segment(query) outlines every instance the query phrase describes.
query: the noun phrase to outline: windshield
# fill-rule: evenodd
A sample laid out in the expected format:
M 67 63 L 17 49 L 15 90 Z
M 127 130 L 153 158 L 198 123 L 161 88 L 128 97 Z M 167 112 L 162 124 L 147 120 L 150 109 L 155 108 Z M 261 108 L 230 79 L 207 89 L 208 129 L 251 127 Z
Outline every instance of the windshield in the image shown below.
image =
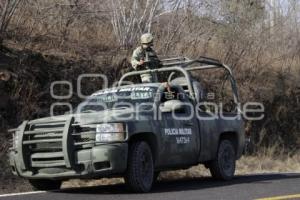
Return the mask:
M 141 87 L 118 88 L 109 89 L 100 91 L 95 93 L 85 101 L 76 108 L 75 112 L 80 113 L 85 113 L 96 112 L 109 109 L 113 109 L 132 108 L 136 107 L 138 105 L 144 104 L 152 107 L 152 106 L 157 88 L 155 87 L 145 87 L 139 86 Z

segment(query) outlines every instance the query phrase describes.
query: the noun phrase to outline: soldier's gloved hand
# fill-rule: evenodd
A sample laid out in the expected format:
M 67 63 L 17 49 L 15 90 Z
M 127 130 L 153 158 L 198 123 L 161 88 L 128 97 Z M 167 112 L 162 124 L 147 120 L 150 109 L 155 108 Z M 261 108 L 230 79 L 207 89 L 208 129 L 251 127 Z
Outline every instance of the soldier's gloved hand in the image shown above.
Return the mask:
M 141 60 L 137 66 L 136 69 L 139 70 L 144 70 L 145 68 L 144 64 L 145 64 L 144 60 Z

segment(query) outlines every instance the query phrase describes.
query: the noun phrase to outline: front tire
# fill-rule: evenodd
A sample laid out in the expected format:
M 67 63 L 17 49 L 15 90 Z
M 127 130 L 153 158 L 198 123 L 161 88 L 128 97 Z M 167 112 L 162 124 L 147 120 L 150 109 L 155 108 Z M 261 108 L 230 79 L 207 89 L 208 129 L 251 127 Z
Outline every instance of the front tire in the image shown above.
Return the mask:
M 47 190 L 45 191 L 52 190 L 56 190 L 60 189 L 62 183 L 63 182 L 59 180 L 55 180 L 39 179 L 30 179 L 29 182 L 32 186 L 34 190 Z
M 233 177 L 235 172 L 236 162 L 236 155 L 234 147 L 231 141 L 229 140 L 222 140 L 219 145 L 217 155 L 215 159 L 209 163 L 209 167 L 212 177 L 216 179 L 223 180 L 231 180 Z
M 154 170 L 153 159 L 151 150 L 149 146 L 146 142 L 142 141 L 137 141 L 139 142 L 134 142 L 130 147 L 128 165 L 127 172 L 125 177 L 125 181 L 130 190 L 134 191 L 135 192 L 140 192 L 144 193 L 150 191 L 152 187 L 154 174 Z

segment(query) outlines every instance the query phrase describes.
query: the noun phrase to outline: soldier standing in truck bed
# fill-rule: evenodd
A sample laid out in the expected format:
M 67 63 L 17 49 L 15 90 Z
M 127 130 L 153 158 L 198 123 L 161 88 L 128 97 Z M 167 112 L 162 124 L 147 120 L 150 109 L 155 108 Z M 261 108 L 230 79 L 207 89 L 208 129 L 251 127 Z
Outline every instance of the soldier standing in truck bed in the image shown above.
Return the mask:
M 141 35 L 141 46 L 138 47 L 134 50 L 131 61 L 132 66 L 135 70 L 139 70 L 154 69 L 159 67 L 160 66 L 160 62 L 155 51 L 153 49 L 153 35 L 149 33 L 148 33 Z M 142 74 L 141 77 L 143 83 L 150 82 L 157 82 L 157 78 L 152 74 L 148 73 L 146 74 Z

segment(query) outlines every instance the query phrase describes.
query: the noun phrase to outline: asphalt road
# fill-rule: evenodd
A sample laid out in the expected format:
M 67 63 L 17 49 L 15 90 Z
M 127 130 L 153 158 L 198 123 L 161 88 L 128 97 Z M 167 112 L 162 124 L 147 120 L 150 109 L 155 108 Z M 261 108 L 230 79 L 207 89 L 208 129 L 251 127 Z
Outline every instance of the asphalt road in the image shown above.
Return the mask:
M 163 181 L 156 183 L 151 193 L 145 194 L 132 194 L 128 192 L 123 184 L 110 186 L 102 186 L 83 188 L 66 189 L 64 190 L 48 192 L 39 192 L 32 194 L 14 194 L 11 196 L 1 195 L 0 199 L 11 200 L 23 200 L 27 199 L 34 200 L 57 200 L 61 199 L 68 200 L 118 200 L 163 200 L 167 199 L 174 200 L 199 200 L 203 199 L 208 200 L 212 199 L 235 200 L 270 198 L 269 200 L 288 199 L 300 199 L 300 174 L 263 174 L 265 175 L 236 176 L 234 180 L 227 182 L 216 181 L 210 178 L 189 179 L 172 181 Z

